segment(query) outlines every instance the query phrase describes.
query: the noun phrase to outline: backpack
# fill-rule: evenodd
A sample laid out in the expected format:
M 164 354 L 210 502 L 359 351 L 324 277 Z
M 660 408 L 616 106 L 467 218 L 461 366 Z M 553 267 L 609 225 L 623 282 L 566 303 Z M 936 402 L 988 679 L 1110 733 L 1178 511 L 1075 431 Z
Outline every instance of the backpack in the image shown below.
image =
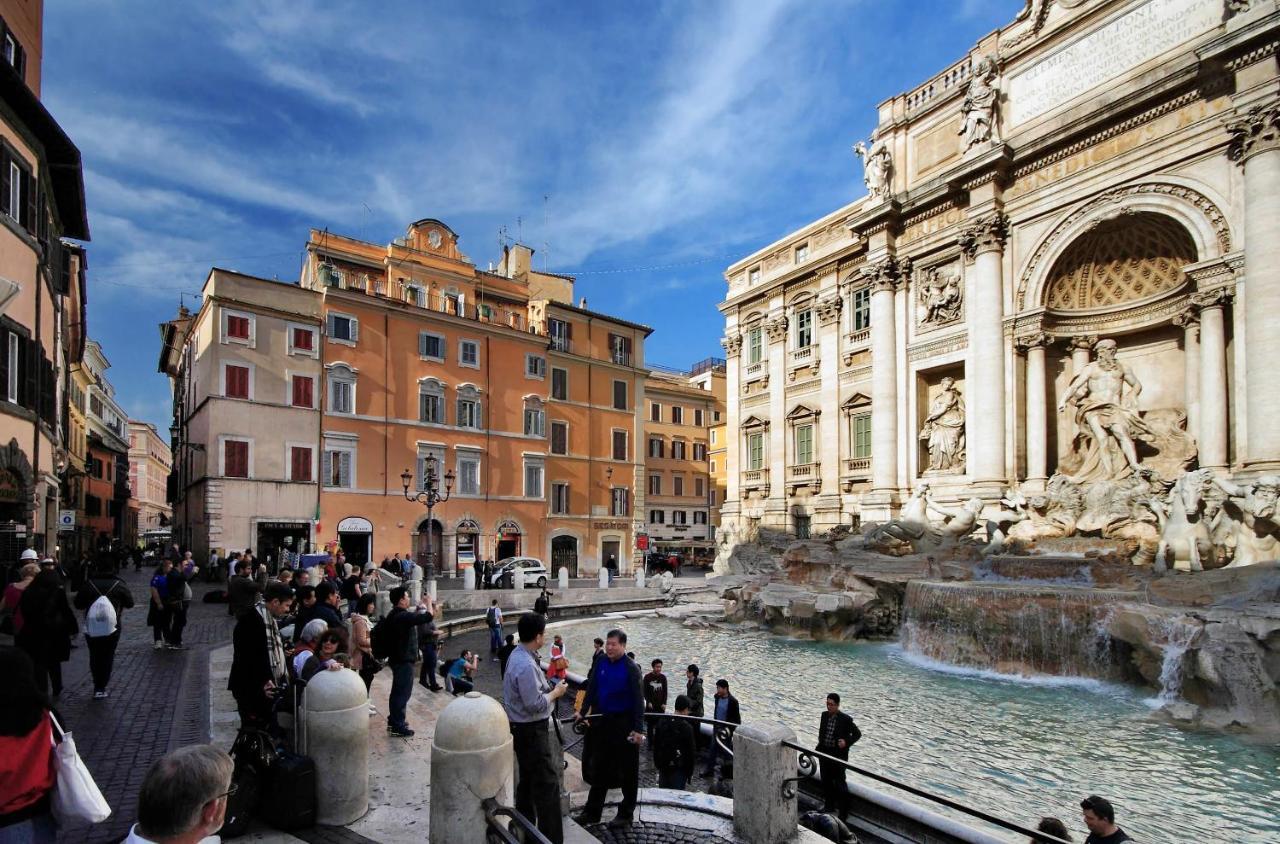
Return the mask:
M 452 658 L 441 662 L 438 668 L 438 672 L 441 677 L 448 677 L 453 665 L 457 660 L 457 658 Z
M 386 618 L 374 625 L 370 633 L 371 648 L 374 658 L 381 661 L 385 661 L 391 658 L 394 645 L 394 633 L 388 624 Z
M 654 753 L 654 763 L 659 769 L 684 768 L 688 761 L 684 757 L 684 748 L 680 740 L 682 738 L 680 726 L 668 719 L 660 719 L 656 727 L 656 737 Z
M 101 593 L 89 608 L 86 618 L 86 634 L 92 637 L 100 637 L 109 636 L 117 631 L 117 615 L 114 607 L 106 595 Z
M 491 629 L 498 627 L 498 608 L 491 606 L 486 611 L 486 620 L 487 626 Z

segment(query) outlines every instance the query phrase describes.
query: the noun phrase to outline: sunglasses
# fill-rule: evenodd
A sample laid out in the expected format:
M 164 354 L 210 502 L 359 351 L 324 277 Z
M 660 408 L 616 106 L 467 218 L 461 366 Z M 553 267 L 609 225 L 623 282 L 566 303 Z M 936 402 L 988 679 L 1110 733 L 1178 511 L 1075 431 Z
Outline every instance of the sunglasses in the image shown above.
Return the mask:
M 219 799 L 228 798 L 238 792 L 239 784 L 234 781 L 230 783 L 228 790 L 216 796 L 214 799 Z

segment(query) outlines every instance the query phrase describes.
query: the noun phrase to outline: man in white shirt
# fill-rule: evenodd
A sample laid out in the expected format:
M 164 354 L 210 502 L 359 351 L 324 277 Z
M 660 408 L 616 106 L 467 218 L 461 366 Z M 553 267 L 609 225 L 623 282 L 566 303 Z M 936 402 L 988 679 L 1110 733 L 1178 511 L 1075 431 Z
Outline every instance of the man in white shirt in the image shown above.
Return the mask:
M 228 799 L 235 789 L 232 784 L 233 761 L 227 753 L 210 745 L 192 745 L 170 753 L 153 764 L 143 781 L 138 798 L 138 822 L 132 827 L 123 844 L 198 844 L 220 841 L 215 834 L 223 825 L 226 818 Z

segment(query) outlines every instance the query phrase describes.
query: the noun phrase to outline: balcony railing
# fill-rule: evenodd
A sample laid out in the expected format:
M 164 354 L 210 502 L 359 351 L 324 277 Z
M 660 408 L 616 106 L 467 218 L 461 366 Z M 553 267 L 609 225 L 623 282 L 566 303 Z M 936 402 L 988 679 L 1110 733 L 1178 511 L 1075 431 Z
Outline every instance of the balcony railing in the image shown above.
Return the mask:
M 753 364 L 748 364 L 744 370 L 744 375 L 746 378 L 750 378 L 760 374 L 763 371 L 765 364 L 764 360 Z
M 813 463 L 799 464 L 788 467 L 788 481 L 807 481 L 816 478 L 820 476 L 820 463 L 814 462 Z
M 811 345 L 803 348 L 796 349 L 791 352 L 791 358 L 793 362 L 798 362 L 810 359 L 813 355 L 814 347 Z
M 843 475 L 852 477 L 869 476 L 871 471 L 871 457 L 847 458 L 843 463 Z
M 870 328 L 868 327 L 851 332 L 846 335 L 846 344 L 852 347 L 862 346 L 870 343 Z
M 610 354 L 610 358 L 613 363 L 624 366 L 630 366 L 632 359 L 631 354 L 621 349 L 613 349 Z
M 743 488 L 750 488 L 768 485 L 769 473 L 769 469 L 757 469 L 755 470 L 743 470 L 741 480 Z

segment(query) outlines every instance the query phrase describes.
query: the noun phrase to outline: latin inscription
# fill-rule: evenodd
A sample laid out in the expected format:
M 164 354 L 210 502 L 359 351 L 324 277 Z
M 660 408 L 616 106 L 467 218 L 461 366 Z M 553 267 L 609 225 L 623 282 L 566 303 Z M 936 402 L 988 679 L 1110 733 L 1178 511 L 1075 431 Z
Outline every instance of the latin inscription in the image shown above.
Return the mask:
M 1017 125 L 1047 112 L 1218 25 L 1222 17 L 1222 4 L 1216 0 L 1150 0 L 1144 4 L 1066 47 L 1040 60 L 1033 66 L 1011 78 L 1009 82 L 1009 124 Z

